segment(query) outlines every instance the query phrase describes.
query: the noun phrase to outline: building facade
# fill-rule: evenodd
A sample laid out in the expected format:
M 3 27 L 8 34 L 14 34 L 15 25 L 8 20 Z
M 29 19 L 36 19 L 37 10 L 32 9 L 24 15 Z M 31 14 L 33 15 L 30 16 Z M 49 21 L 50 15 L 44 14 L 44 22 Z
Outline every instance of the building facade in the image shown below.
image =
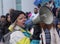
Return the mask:
M 32 13 L 35 6 L 34 4 L 34 0 L 0 0 L 0 16 L 3 15 L 4 15 L 9 12 L 9 9 L 13 8 L 11 9 L 21 10 L 25 12 L 30 12 L 31 11 Z

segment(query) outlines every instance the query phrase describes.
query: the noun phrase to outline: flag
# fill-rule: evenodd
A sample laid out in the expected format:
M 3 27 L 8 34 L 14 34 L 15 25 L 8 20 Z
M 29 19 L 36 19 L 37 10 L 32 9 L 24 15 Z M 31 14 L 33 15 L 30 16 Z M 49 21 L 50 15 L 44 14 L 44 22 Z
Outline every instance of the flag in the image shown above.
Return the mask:
M 60 0 L 54 0 L 56 8 L 60 8 Z
M 35 0 L 34 5 L 38 6 L 38 4 L 41 4 L 42 6 L 46 3 L 50 1 L 51 0 Z

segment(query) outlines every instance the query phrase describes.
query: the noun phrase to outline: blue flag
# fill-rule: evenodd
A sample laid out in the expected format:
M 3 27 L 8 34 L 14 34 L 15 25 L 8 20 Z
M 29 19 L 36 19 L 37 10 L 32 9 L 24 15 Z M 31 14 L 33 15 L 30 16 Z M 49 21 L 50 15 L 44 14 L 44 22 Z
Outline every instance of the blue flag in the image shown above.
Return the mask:
M 42 0 L 41 6 L 42 5 L 43 7 L 44 4 L 50 1 L 51 0 Z
M 35 0 L 34 4 L 37 6 L 39 5 L 37 4 L 41 4 L 42 6 L 46 3 L 50 1 L 51 0 Z
M 60 0 L 54 0 L 56 8 L 60 8 Z
M 42 0 L 35 0 L 34 5 L 38 6 L 41 2 L 42 4 Z

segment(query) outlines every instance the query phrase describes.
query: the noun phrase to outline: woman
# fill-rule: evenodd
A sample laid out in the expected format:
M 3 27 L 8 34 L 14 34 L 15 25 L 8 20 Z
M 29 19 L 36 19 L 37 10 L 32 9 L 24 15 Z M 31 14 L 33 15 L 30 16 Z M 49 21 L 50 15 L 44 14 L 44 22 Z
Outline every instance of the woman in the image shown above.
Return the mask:
M 53 24 L 48 24 L 50 25 L 43 23 L 40 24 L 42 29 L 42 38 L 43 42 L 42 40 L 43 44 L 59 44 L 60 42 L 59 43 L 59 38 L 58 34 L 56 30 L 56 26 L 55 28 Z M 42 24 L 43 25 L 41 25 L 41 24 Z
M 10 36 L 10 44 L 33 44 L 32 41 L 34 40 L 30 40 L 31 36 L 30 32 L 26 30 L 25 25 L 25 21 L 27 20 L 24 12 L 16 10 L 11 13 L 12 16 L 11 17 L 12 23 L 9 28 L 10 31 L 12 32 Z M 36 40 L 34 44 L 39 44 L 37 42 L 39 41 L 37 41 Z
M 9 31 L 8 28 L 10 25 L 11 24 L 10 15 L 8 12 L 6 15 L 6 28 L 5 33 L 6 35 Z
M 60 22 L 58 22 L 57 27 L 57 31 L 60 38 Z

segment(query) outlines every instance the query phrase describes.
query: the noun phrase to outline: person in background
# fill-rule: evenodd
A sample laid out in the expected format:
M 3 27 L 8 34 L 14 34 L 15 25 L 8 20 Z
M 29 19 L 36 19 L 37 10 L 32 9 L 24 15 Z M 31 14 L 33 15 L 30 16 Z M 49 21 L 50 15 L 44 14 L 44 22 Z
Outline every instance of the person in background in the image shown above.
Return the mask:
M 52 12 L 53 7 L 54 9 L 53 1 L 48 1 L 50 2 L 45 3 L 46 8 L 47 6 Z
M 26 17 L 28 20 L 28 16 L 29 12 L 26 12 Z
M 29 20 L 32 14 L 31 12 L 26 12 L 27 20 Z M 28 30 L 29 28 L 29 32 L 31 30 L 31 26 L 26 27 L 27 29 Z
M 8 28 L 10 25 L 11 24 L 10 15 L 8 12 L 6 15 L 6 25 L 5 23 L 6 27 L 5 33 L 7 34 L 9 32 Z
M 59 17 L 60 13 L 60 9 L 57 14 L 58 14 L 57 17 L 54 18 L 54 23 L 56 27 L 56 29 L 59 35 L 59 28 L 60 30 L 59 26 L 60 22 L 59 24 L 60 20 L 60 15 Z
M 16 9 L 11 9 L 13 8 L 9 9 L 9 14 L 10 14 Z
M 6 22 L 6 18 L 3 14 L 1 17 L 0 26 L 0 42 L 2 40 L 3 36 L 4 34 L 5 36 L 5 28 L 6 30 L 5 26 Z
M 4 37 L 3 35 L 3 40 L 4 44 L 9 44 L 10 35 L 11 33 L 9 29 L 8 28 L 12 22 L 11 21 L 12 18 L 11 17 L 12 15 L 11 14 L 14 10 L 15 9 L 11 9 L 10 8 L 9 13 L 6 14 L 6 18 L 5 22 L 6 20 L 5 28 L 6 26 L 4 33 L 5 31 Z
M 28 18 L 29 19 L 31 17 L 32 13 L 30 12 L 29 11 Z
M 33 12 L 30 18 L 30 19 L 39 14 L 38 11 L 38 9 L 36 8 L 34 8 L 34 14 Z
M 57 15 L 58 20 L 60 21 L 60 10 L 59 8 Z
M 56 17 L 58 17 L 58 12 L 60 9 L 60 8 L 57 8 L 56 11 Z
M 38 4 L 37 8 L 38 6 L 38 10 L 40 10 L 41 6 L 41 4 Z
M 55 18 L 56 16 L 56 11 L 57 9 L 55 5 L 55 2 L 52 0 L 53 4 L 54 7 L 53 7 L 52 11 L 54 15 Z
M 60 22 L 58 22 L 57 27 L 57 31 L 60 38 Z

